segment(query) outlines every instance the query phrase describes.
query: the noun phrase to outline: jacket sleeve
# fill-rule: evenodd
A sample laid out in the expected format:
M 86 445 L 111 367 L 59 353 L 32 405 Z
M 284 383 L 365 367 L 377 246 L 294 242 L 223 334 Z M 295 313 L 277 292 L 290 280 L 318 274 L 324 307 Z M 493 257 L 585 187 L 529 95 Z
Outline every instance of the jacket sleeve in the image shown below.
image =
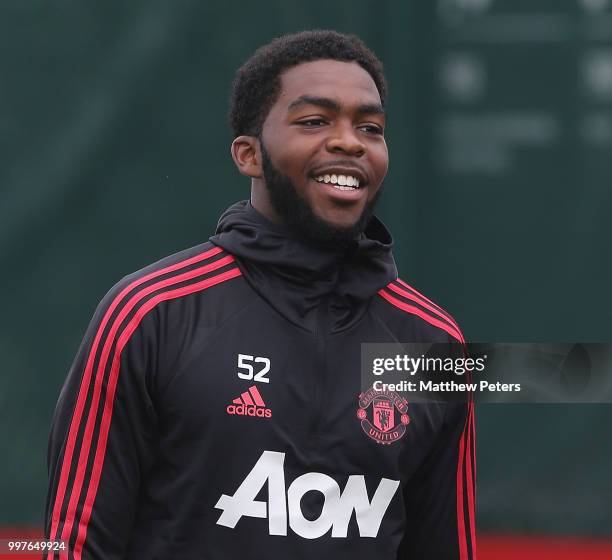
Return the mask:
M 137 509 L 137 498 L 142 478 L 150 463 L 152 432 L 155 428 L 155 417 L 150 388 L 152 372 L 155 366 L 152 319 L 130 298 L 130 294 L 115 287 L 99 306 L 88 328 L 61 392 L 53 418 L 48 450 L 49 483 L 45 520 L 45 536 L 52 541 L 64 541 L 66 548 L 63 553 L 47 554 L 45 558 L 108 560 L 125 558 Z
M 474 427 L 474 403 L 464 403 L 452 402 L 447 404 L 443 425 L 432 451 L 405 489 L 405 497 L 407 517 L 407 530 L 399 559 L 472 560 L 476 559 L 475 512 L 475 450 Z

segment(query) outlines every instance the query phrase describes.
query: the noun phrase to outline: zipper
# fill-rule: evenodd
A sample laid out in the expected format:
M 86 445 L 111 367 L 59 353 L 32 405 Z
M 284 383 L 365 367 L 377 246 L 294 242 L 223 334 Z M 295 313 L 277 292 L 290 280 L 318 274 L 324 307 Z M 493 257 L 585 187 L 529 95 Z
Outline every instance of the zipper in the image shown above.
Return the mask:
M 325 383 L 327 379 L 327 362 L 326 358 L 327 336 L 329 332 L 329 300 L 326 296 L 317 308 L 316 314 L 315 341 L 315 363 L 313 401 L 313 417 L 311 425 L 311 435 L 313 438 L 317 436 L 321 426 L 321 422 L 325 397 Z

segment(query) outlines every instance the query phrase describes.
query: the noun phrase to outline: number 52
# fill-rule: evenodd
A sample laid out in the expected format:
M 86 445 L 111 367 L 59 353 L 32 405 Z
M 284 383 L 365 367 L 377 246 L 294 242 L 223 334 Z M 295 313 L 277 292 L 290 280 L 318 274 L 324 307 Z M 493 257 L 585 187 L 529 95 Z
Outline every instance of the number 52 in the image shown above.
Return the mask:
M 265 357 L 256 357 L 245 354 L 238 354 L 238 367 L 239 371 L 237 373 L 239 378 L 249 380 L 267 383 L 270 381 L 266 376 L 270 369 L 270 359 Z M 263 364 L 263 367 L 256 373 L 254 373 L 254 368 L 253 363 Z

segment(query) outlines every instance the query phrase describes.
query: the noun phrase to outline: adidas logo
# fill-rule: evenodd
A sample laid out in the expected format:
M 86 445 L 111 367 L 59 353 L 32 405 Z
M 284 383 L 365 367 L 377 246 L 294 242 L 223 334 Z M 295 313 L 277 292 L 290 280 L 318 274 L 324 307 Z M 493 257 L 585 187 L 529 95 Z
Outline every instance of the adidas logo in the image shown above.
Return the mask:
M 236 415 L 251 416 L 265 418 L 270 418 L 272 415 L 272 411 L 268 408 L 265 407 L 265 403 L 259 391 L 256 386 L 251 386 L 248 390 L 244 392 L 238 397 L 233 400 L 233 404 L 228 405 L 226 409 L 227 413 L 231 415 Z

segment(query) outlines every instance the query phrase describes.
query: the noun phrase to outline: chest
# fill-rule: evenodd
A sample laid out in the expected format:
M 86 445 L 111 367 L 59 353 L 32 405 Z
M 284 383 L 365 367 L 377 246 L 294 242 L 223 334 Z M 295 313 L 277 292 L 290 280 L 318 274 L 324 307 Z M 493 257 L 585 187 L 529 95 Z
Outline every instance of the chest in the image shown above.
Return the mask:
M 320 321 L 321 328 L 312 333 L 289 323 L 275 312 L 256 306 L 211 330 L 196 321 L 180 332 L 180 348 L 174 350 L 175 357 L 160 374 L 158 402 L 162 429 L 166 438 L 174 438 L 172 445 L 201 450 L 223 445 L 225 457 L 240 459 L 246 452 L 257 456 L 264 451 L 285 452 L 290 451 L 297 471 L 317 470 L 345 473 L 375 473 L 396 478 L 409 478 L 432 446 L 442 418 L 442 411 L 437 407 L 412 406 L 400 395 L 381 395 L 375 398 L 364 398 L 360 372 L 361 344 L 368 342 L 392 342 L 393 334 L 383 329 L 375 317 L 366 315 L 357 326 L 347 331 L 332 333 L 325 331 L 325 316 Z

